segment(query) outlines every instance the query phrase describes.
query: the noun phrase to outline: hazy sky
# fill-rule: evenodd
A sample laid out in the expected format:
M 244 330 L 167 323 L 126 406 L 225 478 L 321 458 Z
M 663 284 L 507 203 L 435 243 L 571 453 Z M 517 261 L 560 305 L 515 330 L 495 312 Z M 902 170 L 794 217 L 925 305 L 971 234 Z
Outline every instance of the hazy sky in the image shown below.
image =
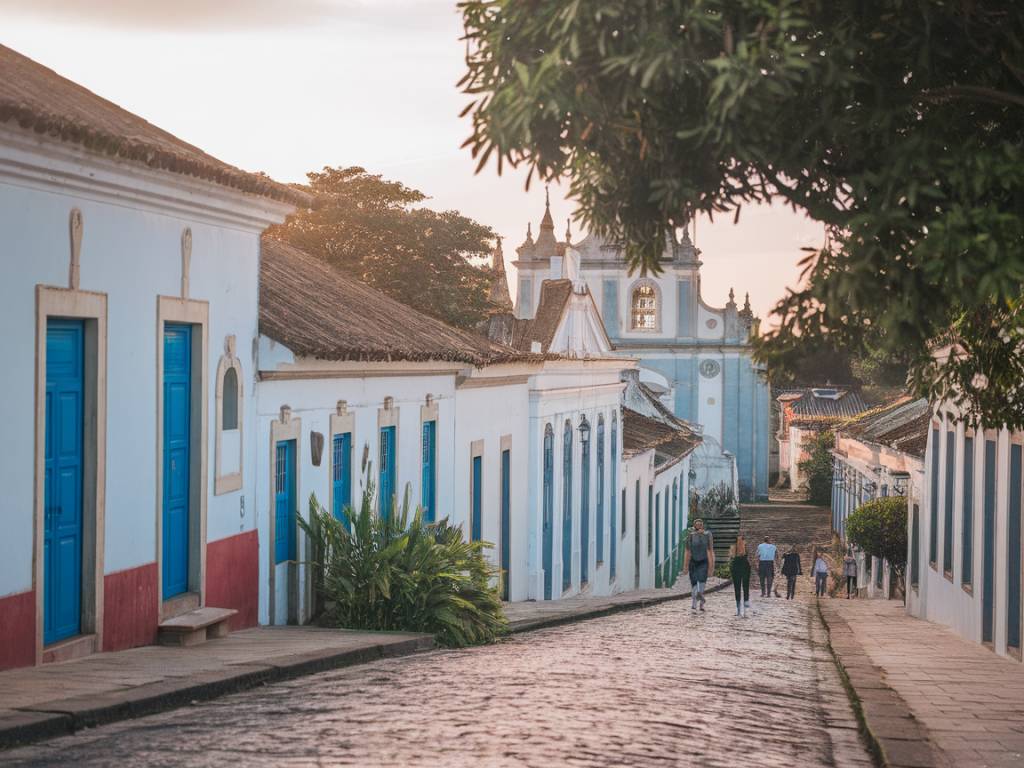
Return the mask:
M 227 162 L 248 170 L 261 170 L 282 181 L 302 181 L 306 171 L 328 166 L 358 165 L 424 191 L 435 209 L 453 208 L 489 225 L 505 237 L 505 257 L 510 262 L 530 220 L 535 228 L 543 211 L 543 187 L 523 191 L 524 172 L 498 176 L 492 166 L 474 177 L 474 162 L 459 146 L 469 132 L 468 120 L 457 116 L 468 100 L 454 86 L 462 75 L 464 47 L 454 0 L 103 0 L 0 0 L 0 41 Z M 788 285 L 796 284 L 801 246 L 822 244 L 822 226 L 781 208 L 746 208 L 737 227 L 726 217 L 713 223 L 698 221 L 698 246 L 702 249 L 704 297 L 711 305 L 722 306 L 732 285 L 740 298 L 749 290 L 754 311 L 763 318 Z M 560 238 L 573 209 L 557 188 L 552 188 L 552 208 Z

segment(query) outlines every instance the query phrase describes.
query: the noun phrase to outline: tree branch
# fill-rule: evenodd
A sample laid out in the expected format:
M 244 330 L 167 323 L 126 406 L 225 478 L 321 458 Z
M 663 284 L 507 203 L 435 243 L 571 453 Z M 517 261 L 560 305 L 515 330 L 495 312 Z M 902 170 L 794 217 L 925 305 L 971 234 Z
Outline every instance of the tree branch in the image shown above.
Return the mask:
M 927 101 L 942 101 L 952 99 L 965 99 L 976 100 L 1003 106 L 1011 106 L 1024 107 L 1024 96 L 979 86 L 962 85 L 924 91 L 920 94 Z

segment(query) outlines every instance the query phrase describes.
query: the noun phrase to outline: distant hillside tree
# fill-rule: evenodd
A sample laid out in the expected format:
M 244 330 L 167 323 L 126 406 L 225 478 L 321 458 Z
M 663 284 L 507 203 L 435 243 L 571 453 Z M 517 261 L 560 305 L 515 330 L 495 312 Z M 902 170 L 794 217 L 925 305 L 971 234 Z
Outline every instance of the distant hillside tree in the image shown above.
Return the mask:
M 807 478 L 807 496 L 809 503 L 824 506 L 831 504 L 831 498 L 833 479 L 833 461 L 832 452 L 835 442 L 833 433 L 828 430 L 812 434 L 806 441 L 803 447 L 809 457 L 797 463 L 800 470 Z
M 321 258 L 401 302 L 455 326 L 469 328 L 486 317 L 491 306 L 487 298 L 491 269 L 475 265 L 469 260 L 489 256 L 495 234 L 490 228 L 454 211 L 436 211 L 416 205 L 427 199 L 426 194 L 358 167 L 339 168 L 325 167 L 321 172 L 309 172 L 306 189 L 316 197 L 316 207 L 293 214 L 284 224 L 270 229 L 267 234 Z

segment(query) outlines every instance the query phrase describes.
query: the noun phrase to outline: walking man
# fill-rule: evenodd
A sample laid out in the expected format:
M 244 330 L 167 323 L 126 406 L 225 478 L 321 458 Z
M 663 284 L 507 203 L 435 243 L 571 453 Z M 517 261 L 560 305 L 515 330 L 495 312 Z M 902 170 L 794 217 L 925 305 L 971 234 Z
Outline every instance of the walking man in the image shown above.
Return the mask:
M 695 611 L 699 605 L 700 612 L 705 610 L 705 601 L 704 590 L 709 572 L 714 573 L 714 561 L 713 538 L 711 532 L 705 532 L 703 520 L 698 519 L 694 523 L 694 530 L 688 535 L 685 549 L 684 568 L 689 574 L 691 585 L 691 610 Z
M 757 546 L 758 566 L 758 571 L 762 597 L 771 597 L 773 587 L 777 549 L 775 545 L 771 543 L 771 536 L 765 536 L 764 541 Z
M 786 578 L 787 582 L 787 588 L 786 599 L 789 600 L 795 598 L 795 592 L 797 577 L 802 574 L 802 568 L 800 558 L 796 544 L 793 544 L 790 551 L 783 556 L 782 573 Z

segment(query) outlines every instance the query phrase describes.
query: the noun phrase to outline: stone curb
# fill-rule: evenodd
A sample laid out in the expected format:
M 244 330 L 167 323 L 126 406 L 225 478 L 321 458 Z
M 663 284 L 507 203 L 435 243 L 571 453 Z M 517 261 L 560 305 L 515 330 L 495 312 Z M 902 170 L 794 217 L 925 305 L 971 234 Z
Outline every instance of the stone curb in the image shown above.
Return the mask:
M 533 619 L 523 619 L 509 626 L 509 635 L 518 634 L 602 617 L 622 612 L 641 609 L 672 601 L 691 598 L 691 591 L 682 592 L 613 603 L 605 603 L 592 609 L 573 610 Z M 731 579 L 706 589 L 704 593 L 713 593 L 732 585 Z
M 884 669 L 873 664 L 844 617 L 826 601 L 817 600 L 817 613 L 825 628 L 830 650 L 849 698 L 861 731 L 873 756 L 879 765 L 888 768 L 945 768 L 947 764 L 936 750 L 923 723 L 914 718 L 906 701 L 884 681 Z
M 380 659 L 404 656 L 435 648 L 432 637 L 423 635 L 396 642 L 343 650 L 334 649 L 273 657 L 257 663 L 241 664 L 176 680 L 166 680 L 121 691 L 58 700 L 15 710 L 0 710 L 0 750 L 75 732 L 81 729 L 154 714 L 268 684 L 335 669 L 357 665 Z

